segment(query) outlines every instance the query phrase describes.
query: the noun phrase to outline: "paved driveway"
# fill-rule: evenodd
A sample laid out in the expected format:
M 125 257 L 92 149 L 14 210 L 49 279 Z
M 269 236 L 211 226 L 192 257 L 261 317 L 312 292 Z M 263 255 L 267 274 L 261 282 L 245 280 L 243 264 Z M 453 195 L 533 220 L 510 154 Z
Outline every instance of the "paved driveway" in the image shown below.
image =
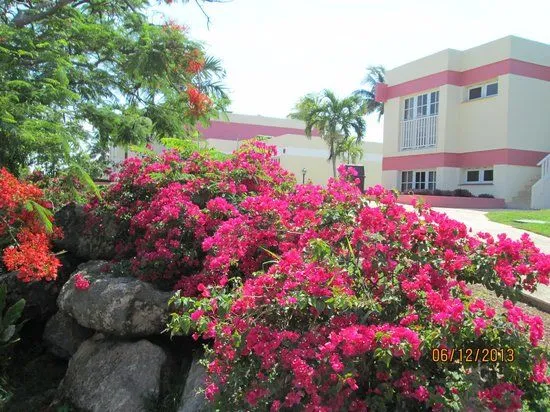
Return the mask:
M 550 238 L 548 237 L 529 232 L 503 224 L 490 221 L 486 216 L 487 210 L 482 210 L 460 209 L 434 207 L 434 210 L 445 213 L 450 217 L 455 220 L 462 222 L 472 229 L 475 233 L 480 232 L 487 232 L 495 236 L 500 233 L 504 233 L 513 239 L 519 239 L 523 233 L 528 233 L 531 238 L 539 249 L 545 253 L 550 254 Z
M 474 233 L 481 232 L 487 232 L 495 236 L 503 232 L 513 239 L 519 239 L 525 231 L 503 224 L 490 221 L 486 216 L 487 210 L 481 210 L 443 208 L 435 207 L 432 209 L 445 213 L 450 217 L 455 220 L 462 222 L 472 229 Z M 530 232 L 527 232 L 537 247 L 544 253 L 550 254 L 550 238 Z M 541 299 L 550 304 L 550 287 L 539 285 L 536 292 L 533 294 L 536 298 Z

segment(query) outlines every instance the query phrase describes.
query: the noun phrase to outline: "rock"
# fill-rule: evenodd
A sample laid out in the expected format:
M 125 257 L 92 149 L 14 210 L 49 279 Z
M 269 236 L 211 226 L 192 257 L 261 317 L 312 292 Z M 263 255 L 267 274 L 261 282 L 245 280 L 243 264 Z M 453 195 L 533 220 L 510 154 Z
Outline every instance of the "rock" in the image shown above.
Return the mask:
M 62 265 L 58 273 L 57 279 L 53 281 L 37 281 L 25 283 L 21 281 L 17 278 L 18 272 L 9 272 L 0 274 L 0 285 L 4 283 L 7 287 L 7 305 L 10 306 L 21 298 L 25 299 L 26 303 L 24 309 L 21 319 L 36 319 L 45 320 L 54 314 L 57 310 L 56 300 L 63 285 L 69 277 L 69 275 L 76 267 L 73 261 L 67 256 L 63 255 L 59 255 Z
M 58 298 L 58 305 L 60 309 L 75 319 L 80 325 L 97 331 L 124 337 L 140 337 L 159 334 L 165 329 L 168 317 L 168 301 L 173 294 L 169 292 L 161 292 L 149 284 L 132 277 L 114 277 L 112 273 L 101 271 L 106 262 L 102 261 L 91 261 L 79 266 L 78 270 L 64 286 Z M 85 290 L 76 289 L 73 278 L 78 272 L 89 280 L 90 284 L 89 288 Z
M 59 391 L 60 397 L 71 401 L 76 407 L 87 411 L 100 412 L 146 412 L 150 404 L 158 401 L 162 369 L 167 357 L 163 349 L 143 339 L 137 342 L 127 342 L 108 340 L 99 334 L 82 343 L 77 351 L 71 359 L 65 376 L 60 386 Z
M 74 319 L 63 312 L 59 311 L 47 322 L 44 331 L 43 338 L 50 350 L 54 355 L 64 359 L 69 359 L 78 349 L 82 342 L 91 337 L 93 331 L 79 325 Z
M 84 206 L 73 203 L 69 203 L 54 214 L 55 224 L 63 230 L 64 235 L 63 239 L 54 241 L 55 248 L 66 250 L 83 261 L 99 259 L 110 259 L 114 257 L 115 253 L 115 244 L 117 233 L 117 228 L 114 216 L 110 215 L 106 215 L 100 218 L 98 222 L 90 223 L 88 214 L 84 210 Z
M 201 412 L 207 410 L 208 405 L 204 393 L 198 393 L 199 389 L 203 388 L 204 386 L 206 375 L 206 368 L 199 363 L 199 359 L 195 357 L 192 362 L 191 366 L 189 370 L 185 385 L 184 392 L 182 396 L 178 410 L 178 412 Z

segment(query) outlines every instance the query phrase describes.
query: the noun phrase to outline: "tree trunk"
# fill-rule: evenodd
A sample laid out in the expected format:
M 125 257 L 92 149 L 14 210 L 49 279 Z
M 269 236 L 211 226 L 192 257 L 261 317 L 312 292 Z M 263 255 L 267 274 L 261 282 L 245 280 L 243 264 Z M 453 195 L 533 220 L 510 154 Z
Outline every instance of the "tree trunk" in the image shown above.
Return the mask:
M 332 159 L 333 176 L 334 177 L 336 178 L 337 175 L 336 170 L 336 159 L 334 155 Z

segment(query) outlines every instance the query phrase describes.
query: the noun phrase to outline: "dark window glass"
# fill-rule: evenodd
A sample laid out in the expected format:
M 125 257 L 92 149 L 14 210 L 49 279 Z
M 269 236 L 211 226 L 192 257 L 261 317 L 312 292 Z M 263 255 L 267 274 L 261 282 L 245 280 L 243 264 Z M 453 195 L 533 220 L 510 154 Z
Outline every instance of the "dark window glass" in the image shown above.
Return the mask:
M 428 189 L 430 190 L 434 190 L 436 186 L 436 172 L 434 171 L 430 171 L 428 174 Z
M 493 170 L 485 170 L 484 173 L 484 179 L 482 179 L 486 182 L 492 182 L 493 180 Z
M 416 172 L 415 175 L 415 189 L 425 189 L 426 177 L 426 172 Z
M 469 100 L 480 98 L 482 94 L 482 89 L 481 87 L 477 87 L 469 90 Z
M 486 87 L 486 95 L 489 96 L 496 95 L 498 92 L 498 83 L 494 83 L 492 84 L 488 84 Z
M 467 174 L 467 181 L 470 182 L 475 182 L 479 181 L 479 171 L 477 170 L 473 171 L 468 171 Z

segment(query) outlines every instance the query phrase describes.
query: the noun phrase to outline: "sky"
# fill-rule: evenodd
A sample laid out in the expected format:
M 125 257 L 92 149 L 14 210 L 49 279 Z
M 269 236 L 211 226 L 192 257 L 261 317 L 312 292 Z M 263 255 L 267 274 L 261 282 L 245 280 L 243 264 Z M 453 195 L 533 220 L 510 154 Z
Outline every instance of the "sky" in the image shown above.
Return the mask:
M 203 6 L 210 19 L 210 28 L 198 5 L 192 0 L 188 3 L 155 7 L 155 13 L 164 13 L 166 17 L 188 27 L 189 36 L 204 43 L 207 53 L 221 59 L 227 73 L 225 81 L 232 103 L 229 110 L 236 113 L 277 117 L 286 117 L 300 97 L 311 92 L 318 92 L 326 88 L 334 90 L 341 98 L 360 88 L 368 65 L 382 65 L 389 69 L 448 48 L 463 50 L 509 35 L 514 35 L 550 44 L 550 0 L 435 0 L 232 0 L 225 3 L 208 3 Z M 366 141 L 382 141 L 383 121 L 379 123 L 376 116 L 368 116 Z

